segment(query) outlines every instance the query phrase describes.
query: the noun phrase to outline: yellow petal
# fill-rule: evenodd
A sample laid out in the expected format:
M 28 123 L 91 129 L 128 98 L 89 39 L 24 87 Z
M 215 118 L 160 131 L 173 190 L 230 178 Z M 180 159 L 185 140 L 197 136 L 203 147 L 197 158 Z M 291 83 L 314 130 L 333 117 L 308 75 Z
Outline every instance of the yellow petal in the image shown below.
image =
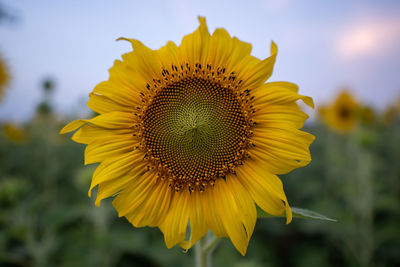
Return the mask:
M 95 117 L 89 120 L 84 120 L 87 122 L 96 126 L 111 129 L 128 129 L 134 126 L 135 124 L 135 118 L 133 114 L 132 113 L 115 111 L 113 112 L 106 113 Z
M 262 85 L 251 93 L 255 96 L 254 104 L 281 104 L 283 105 L 289 103 L 293 103 L 300 99 L 306 104 L 314 109 L 314 104 L 312 98 L 298 94 L 297 95 L 298 86 L 292 83 L 286 82 L 271 82 Z
M 172 189 L 168 185 L 168 181 L 164 180 L 159 182 L 155 187 L 156 187 L 153 194 L 149 195 L 148 199 L 146 203 L 143 207 L 141 216 L 137 216 L 138 219 L 142 221 L 147 225 L 154 227 L 162 223 L 165 219 L 165 218 L 169 211 L 173 193 Z
M 240 79 L 243 80 L 242 87 L 246 88 L 251 90 L 260 86 L 272 75 L 274 65 L 277 54 L 277 46 L 273 41 L 271 44 L 271 56 L 261 61 L 255 58 L 253 58 L 247 62 L 243 61 L 242 65 L 242 69 L 240 71 Z
M 298 105 L 295 103 L 292 103 L 283 105 L 271 104 L 258 104 L 256 107 L 256 111 L 252 119 L 257 123 L 257 126 L 276 128 L 286 127 L 293 127 L 297 129 L 303 127 L 305 120 L 309 117 L 306 113 L 302 112 Z
M 104 96 L 123 106 L 137 107 L 140 103 L 139 93 L 135 89 L 131 84 L 123 84 L 121 79 L 117 78 L 122 75 L 120 73 L 117 77 L 111 76 L 109 81 L 105 81 L 100 83 L 93 89 L 93 93 Z M 143 85 L 143 91 L 145 88 Z M 120 62 L 119 60 L 115 63 Z M 118 72 L 118 70 L 115 71 Z
M 259 207 L 263 209 L 264 211 L 273 215 L 281 215 L 284 209 L 286 212 L 286 222 L 290 223 L 292 219 L 292 213 L 290 207 L 283 189 L 283 185 L 281 180 L 275 175 L 269 172 L 262 166 L 263 162 L 249 159 L 251 160 L 245 161 L 249 168 L 244 169 L 239 167 L 237 171 L 241 172 L 241 176 L 239 176 L 243 185 L 247 188 Z M 278 205 L 270 205 L 272 200 Z M 244 179 L 246 175 L 243 171 L 247 172 L 247 178 L 248 179 Z
M 122 38 L 117 39 L 120 40 L 125 40 L 130 42 L 134 50 L 133 52 L 125 54 L 122 57 L 124 61 L 126 61 L 133 70 L 138 73 L 146 80 L 149 82 L 155 79 L 160 79 L 162 78 L 161 74 L 162 68 L 161 60 L 157 52 L 152 50 L 144 45 L 139 41 L 134 39 Z
M 260 173 L 258 168 L 254 169 L 256 164 L 251 164 L 249 159 L 244 163 L 246 164 L 236 169 L 238 179 L 241 183 L 247 190 L 250 194 L 259 207 L 268 213 L 276 216 L 281 215 L 284 210 L 284 203 L 281 201 L 280 192 L 275 192 L 266 179 L 269 179 L 270 174 L 265 175 L 264 171 Z
M 208 232 L 208 229 L 205 220 L 203 203 L 202 198 L 204 194 L 197 191 L 193 191 L 190 196 L 190 215 L 189 215 L 191 235 L 189 241 L 184 241 L 179 244 L 183 249 L 189 249 Z
M 165 181 L 161 181 L 161 182 L 153 186 L 147 197 L 143 203 L 135 210 L 131 210 L 126 216 L 127 218 L 134 226 L 139 227 L 147 226 L 154 227 L 160 225 L 165 219 L 169 211 L 172 197 L 172 190 Z
M 116 111 L 127 112 L 131 112 L 133 109 L 133 107 L 122 105 L 105 96 L 92 93 L 91 92 L 89 100 L 86 105 L 94 111 L 100 114 Z
M 95 141 L 95 140 L 100 138 L 105 139 L 111 139 L 123 137 L 127 138 L 132 138 L 133 132 L 134 134 L 133 129 L 108 129 L 87 124 L 81 128 L 72 136 L 72 140 L 76 142 L 84 144 L 88 144 Z
M 218 237 L 227 237 L 228 235 L 225 230 L 225 228 L 222 222 L 222 218 L 220 217 L 218 212 L 215 208 L 216 202 L 218 202 L 218 199 L 214 199 L 215 197 L 214 188 L 210 186 L 203 192 L 202 191 L 201 200 L 203 203 L 203 212 L 204 214 L 207 227 Z
M 256 215 L 255 208 L 252 199 L 246 195 L 246 190 L 243 189 L 242 186 L 235 181 L 226 182 L 222 179 L 216 180 L 216 182 L 212 191 L 213 193 L 214 207 L 217 211 L 218 214 L 221 219 L 226 232 L 237 250 L 243 255 L 245 255 L 250 237 L 253 231 L 257 216 Z M 226 180 L 232 180 L 236 177 L 227 177 Z M 243 214 L 247 214 L 250 218 L 245 219 Z M 249 210 L 247 209 L 253 205 L 253 207 Z M 240 202 L 236 200 L 240 198 Z
M 85 164 L 89 164 L 93 163 L 100 162 L 106 159 L 135 150 L 135 148 L 138 144 L 138 141 L 133 139 L 132 137 L 128 138 L 123 136 L 124 137 L 111 138 L 113 139 L 107 138 L 98 138 L 93 142 L 88 145 L 85 150 Z
M 282 157 L 299 161 L 311 161 L 311 156 L 308 147 L 310 143 L 302 144 L 300 138 L 297 143 L 292 143 L 286 138 L 284 136 L 274 135 L 271 133 L 267 138 L 263 138 L 257 137 L 252 138 L 255 149 L 259 149 L 268 151 Z
M 277 174 L 284 174 L 289 172 L 297 168 L 302 167 L 308 164 L 308 162 L 296 161 L 289 159 L 282 158 L 277 155 L 270 152 L 266 150 L 255 149 L 251 148 L 248 152 L 251 157 L 257 160 L 265 162 L 263 164 L 263 165 L 266 169 L 272 173 Z
M 240 216 L 245 227 L 248 239 L 249 240 L 252 235 L 257 218 L 257 212 L 255 206 L 254 201 L 249 193 L 242 185 L 236 176 L 231 175 L 227 177 L 226 182 L 228 187 L 232 192 L 233 196 L 235 196 L 235 199 L 239 212 L 238 216 Z
M 113 180 L 128 180 L 133 179 L 136 175 L 141 173 L 145 171 L 145 170 L 142 158 L 142 154 L 135 150 L 131 152 L 119 155 L 109 159 L 103 161 L 96 169 L 94 173 L 89 191 L 89 198 L 91 195 L 91 190 L 98 184 Z
M 160 58 L 163 58 L 162 64 L 162 68 L 168 70 L 172 72 L 172 65 L 177 66 L 182 65 L 182 63 L 180 59 L 180 53 L 179 49 L 176 45 L 176 44 L 170 41 L 165 46 L 161 47 L 158 51 Z
M 127 129 L 132 128 L 135 124 L 135 119 L 132 113 L 115 111 L 116 112 L 111 112 L 100 115 L 90 119 L 75 120 L 64 127 L 60 132 L 62 134 L 70 132 L 75 130 L 79 128 L 88 123 L 101 127 L 111 129 Z
M 190 201 L 189 199 L 190 195 L 188 190 L 184 190 L 177 193 L 174 193 L 170 208 L 165 220 L 159 227 L 163 233 L 165 242 L 168 248 L 170 248 L 181 242 L 185 239 L 186 231 L 188 225 L 189 213 L 189 205 Z
M 153 193 L 152 190 L 154 186 L 155 174 L 154 172 L 147 172 L 142 175 L 131 181 L 127 187 L 123 189 L 121 193 L 117 195 L 113 201 L 113 205 L 118 212 L 118 216 L 121 217 L 126 215 L 133 210 L 137 209 L 147 198 L 149 194 Z
M 172 198 L 171 189 L 165 181 L 159 181 L 156 172 L 150 171 L 142 175 L 131 181 L 127 187 L 122 189 L 120 193 L 116 197 L 112 203 L 118 212 L 119 217 L 124 216 L 136 227 L 150 226 L 153 227 L 158 225 L 165 220 L 166 215 L 169 210 L 169 206 Z
M 132 179 L 116 179 L 114 180 L 110 180 L 105 182 L 98 185 L 97 193 L 95 203 L 96 206 L 99 207 L 101 203 L 101 200 L 113 196 L 119 192 L 124 188 L 125 188 L 130 181 Z M 133 179 L 135 177 L 130 177 Z
M 212 64 L 214 67 L 227 66 L 227 62 L 229 62 L 228 58 L 232 55 L 231 50 L 232 52 L 232 40 L 231 38 L 225 29 L 220 28 L 215 30 L 210 39 L 208 56 L 206 62 Z
M 183 38 L 181 43 L 179 47 L 180 48 L 181 58 L 182 61 L 191 64 L 192 66 L 198 63 L 204 63 L 207 56 L 210 36 L 206 23 L 205 17 L 199 17 L 200 25 L 196 31 L 191 34 L 187 35 Z
M 232 50 L 231 54 L 227 63 L 227 68 L 231 71 L 235 71 L 235 70 L 237 66 L 240 71 L 240 65 L 242 61 L 246 62 L 247 60 L 251 60 L 251 56 L 250 55 L 252 48 L 251 44 L 242 41 L 235 37 L 233 37 L 232 40 Z M 238 72 L 237 69 L 236 72 Z
M 311 161 L 311 157 L 309 149 L 310 144 L 314 141 L 315 137 L 312 135 L 293 128 L 282 128 L 262 127 L 258 124 L 253 130 L 253 136 L 250 138 L 255 146 L 249 150 L 249 154 L 262 159 L 265 163 L 265 168 L 271 172 L 277 174 L 284 174 L 296 168 L 307 165 Z
M 64 127 L 63 128 L 60 132 L 60 134 L 64 134 L 70 132 L 71 132 L 83 126 L 87 122 L 84 120 L 76 120 L 69 123 Z

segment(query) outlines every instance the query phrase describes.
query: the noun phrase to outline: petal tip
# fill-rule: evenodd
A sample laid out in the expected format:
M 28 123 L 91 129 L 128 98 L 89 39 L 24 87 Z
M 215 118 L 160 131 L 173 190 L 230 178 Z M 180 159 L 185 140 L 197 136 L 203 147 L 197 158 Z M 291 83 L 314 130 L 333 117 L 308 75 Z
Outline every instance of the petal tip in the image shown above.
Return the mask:
M 313 99 L 310 97 L 304 97 L 303 100 L 304 103 L 310 107 L 314 109 L 315 107 L 315 105 Z
M 209 35 L 207 24 L 206 22 L 206 18 L 202 16 L 198 16 L 198 20 L 200 24 L 198 28 L 202 34 Z
M 120 37 L 115 40 L 117 41 L 122 41 L 120 40 L 127 41 L 128 41 L 129 43 L 130 39 L 124 37 Z
M 243 247 L 239 249 L 240 248 L 236 247 L 241 255 L 244 256 L 246 255 L 247 251 L 247 245 Z
M 65 130 L 66 126 L 64 126 L 59 132 L 59 134 L 64 134 L 68 132 Z
M 100 207 L 101 201 L 103 199 L 96 197 L 95 205 L 96 207 Z
M 60 130 L 59 134 L 63 134 L 74 131 L 82 126 L 86 123 L 84 120 L 75 120 L 69 123 Z
M 287 203 L 286 204 L 286 224 L 292 223 L 291 222 L 293 217 L 291 209 Z
M 271 50 L 270 54 L 271 52 L 271 56 L 277 55 L 278 49 L 278 48 L 277 44 L 273 41 L 271 41 L 270 52 Z
M 131 43 L 132 46 L 135 50 L 135 46 L 136 48 L 140 46 L 140 45 L 144 45 L 138 40 L 129 38 L 121 37 L 115 40 L 118 41 L 122 41 L 120 40 L 127 41 L 130 43 Z
M 199 15 L 198 18 L 199 22 L 201 26 L 204 25 L 206 25 L 206 18 L 202 16 Z

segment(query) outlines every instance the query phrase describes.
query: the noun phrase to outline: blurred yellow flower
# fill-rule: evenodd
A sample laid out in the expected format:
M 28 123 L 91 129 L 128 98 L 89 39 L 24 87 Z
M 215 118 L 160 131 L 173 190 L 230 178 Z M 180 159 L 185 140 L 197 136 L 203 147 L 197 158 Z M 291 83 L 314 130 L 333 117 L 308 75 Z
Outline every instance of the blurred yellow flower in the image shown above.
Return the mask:
M 325 118 L 323 117 L 327 115 L 326 114 L 328 107 L 325 105 L 319 105 L 317 109 L 317 113 L 320 118 Z
M 9 80 L 9 74 L 8 69 L 1 56 L 0 54 L 0 101 L 1 103 L 7 84 L 8 86 Z
M 27 139 L 27 136 L 23 129 L 19 126 L 13 123 L 6 123 L 4 124 L 3 125 L 3 129 L 5 137 L 10 141 L 17 144 L 21 144 L 26 143 Z
M 66 133 L 79 129 L 72 137 L 77 142 L 87 144 L 85 155 L 86 164 L 101 162 L 94 173 L 89 193 L 98 184 L 96 206 L 105 198 L 114 196 L 113 204 L 120 216 L 124 216 L 136 227 L 150 226 L 161 228 L 168 249 L 178 244 L 187 250 L 210 230 L 218 237 L 229 237 L 239 252 L 244 255 L 255 225 L 257 215 L 255 203 L 262 209 L 272 215 L 280 215 L 286 212 L 287 224 L 291 221 L 292 215 L 281 181 L 276 174 L 283 174 L 310 163 L 309 145 L 315 140 L 312 135 L 299 130 L 308 116 L 302 112 L 295 101 L 300 100 L 313 107 L 313 99 L 297 94 L 298 88 L 295 84 L 284 82 L 265 83 L 272 73 L 278 47 L 272 42 L 270 57 L 260 60 L 250 55 L 251 45 L 229 35 L 225 29 L 218 29 L 210 36 L 204 17 L 199 17 L 200 25 L 195 32 L 184 37 L 179 47 L 172 42 L 158 50 L 151 50 L 137 40 L 121 38 L 130 42 L 135 50 L 122 56 L 122 61 L 116 60 L 110 71 L 110 79 L 95 86 L 87 105 L 101 115 L 89 120 L 76 120 L 65 126 L 61 133 Z M 191 234 L 189 240 L 184 241 L 189 221 Z
M 387 124 L 391 124 L 395 122 L 397 118 L 400 118 L 400 97 L 399 97 L 396 102 L 388 105 L 383 112 L 382 117 L 382 119 L 383 123 Z
M 358 113 L 358 104 L 350 94 L 350 93 L 346 91 L 342 91 L 338 96 L 336 100 L 329 106 L 323 107 L 318 109 L 321 116 L 328 126 L 335 130 L 339 132 L 346 133 L 352 131 L 356 125 Z

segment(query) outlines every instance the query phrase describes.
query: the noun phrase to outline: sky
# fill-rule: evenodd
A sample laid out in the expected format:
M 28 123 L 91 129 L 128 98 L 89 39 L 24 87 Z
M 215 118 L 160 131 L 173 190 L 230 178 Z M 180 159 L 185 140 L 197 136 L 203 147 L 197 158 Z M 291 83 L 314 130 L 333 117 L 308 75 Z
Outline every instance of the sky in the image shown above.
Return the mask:
M 55 81 L 55 91 L 52 98 L 54 110 L 63 114 L 72 115 L 84 110 L 88 95 L 98 83 L 108 79 L 108 70 L 116 59 L 120 59 L 122 54 L 132 51 L 128 42 L 115 42 L 118 37 L 136 38 L 152 49 L 158 49 L 169 41 L 179 44 L 183 36 L 192 32 L 198 27 L 198 15 L 205 16 L 211 33 L 217 28 L 225 28 L 231 35 L 252 44 L 252 55 L 259 58 L 268 57 L 271 40 L 277 43 L 279 51 L 271 81 L 289 81 L 299 85 L 300 93 L 313 97 L 318 106 L 333 99 L 342 88 L 349 88 L 357 99 L 366 104 L 382 109 L 400 95 L 400 1 L 369 1 L 267 0 L 249 1 L 221 0 L 183 1 L 83 0 L 56 1 L 46 0 L 0 0 L 1 5 L 18 19 L 13 22 L 0 23 L 0 55 L 6 63 L 12 76 L 12 81 L 0 106 L 0 121 L 21 121 L 29 119 L 33 114 L 38 103 L 44 97 L 40 87 L 44 79 L 49 78 Z

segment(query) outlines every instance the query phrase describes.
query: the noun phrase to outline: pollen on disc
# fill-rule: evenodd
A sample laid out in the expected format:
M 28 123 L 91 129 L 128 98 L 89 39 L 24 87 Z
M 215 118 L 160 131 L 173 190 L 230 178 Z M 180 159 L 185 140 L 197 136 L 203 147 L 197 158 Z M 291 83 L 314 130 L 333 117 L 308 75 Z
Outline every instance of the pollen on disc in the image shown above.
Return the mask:
M 200 78 L 187 78 L 177 82 L 171 83 L 156 94 L 147 108 L 143 117 L 143 137 L 147 151 L 151 151 L 151 156 L 158 160 L 160 166 L 176 180 L 186 183 L 199 183 L 225 175 L 230 166 L 235 165 L 243 148 L 243 141 L 248 134 L 247 122 L 243 113 L 241 104 L 232 90 L 224 87 L 215 82 Z

